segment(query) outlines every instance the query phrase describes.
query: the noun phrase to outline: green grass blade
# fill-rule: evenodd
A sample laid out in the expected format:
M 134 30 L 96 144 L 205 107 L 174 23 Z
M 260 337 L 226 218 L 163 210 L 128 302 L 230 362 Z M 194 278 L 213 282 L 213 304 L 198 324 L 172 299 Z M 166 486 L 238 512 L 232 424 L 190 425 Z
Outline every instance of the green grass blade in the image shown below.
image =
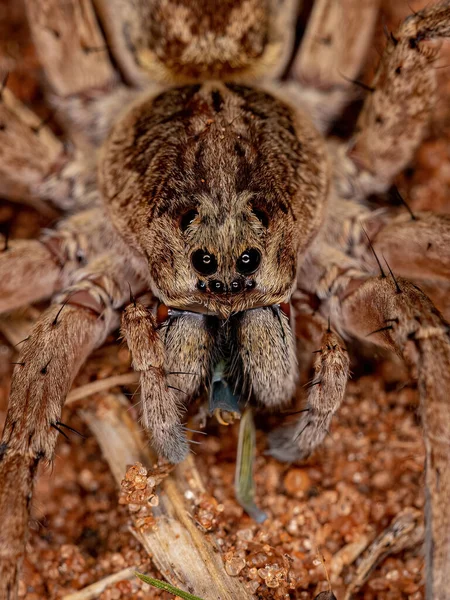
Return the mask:
M 251 408 L 247 408 L 243 414 L 240 423 L 235 479 L 235 492 L 237 500 L 246 511 L 256 522 L 261 523 L 267 518 L 267 515 L 257 507 L 254 498 L 255 489 L 254 488 L 253 470 L 256 442 L 256 435 L 252 412 Z
M 153 578 L 138 572 L 135 572 L 135 575 L 144 582 L 157 588 L 172 593 L 177 596 L 185 600 L 203 600 L 201 598 L 179 589 L 166 582 Z

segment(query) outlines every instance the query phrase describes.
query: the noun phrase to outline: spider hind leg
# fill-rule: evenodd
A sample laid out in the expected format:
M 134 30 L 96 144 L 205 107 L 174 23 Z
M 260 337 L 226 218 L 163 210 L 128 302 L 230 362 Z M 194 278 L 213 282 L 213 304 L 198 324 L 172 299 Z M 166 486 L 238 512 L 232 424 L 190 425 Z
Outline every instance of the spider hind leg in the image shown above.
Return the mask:
M 417 286 L 401 278 L 369 278 L 351 291 L 347 297 L 343 296 L 340 307 L 340 322 L 345 331 L 363 339 L 373 332 L 371 340 L 400 354 L 417 372 L 421 402 L 426 454 L 427 518 L 426 528 L 427 598 L 446 599 L 450 587 L 449 568 L 450 546 L 450 513 L 446 509 L 450 495 L 450 467 L 449 458 L 450 430 L 450 352 L 449 327 L 428 298 Z

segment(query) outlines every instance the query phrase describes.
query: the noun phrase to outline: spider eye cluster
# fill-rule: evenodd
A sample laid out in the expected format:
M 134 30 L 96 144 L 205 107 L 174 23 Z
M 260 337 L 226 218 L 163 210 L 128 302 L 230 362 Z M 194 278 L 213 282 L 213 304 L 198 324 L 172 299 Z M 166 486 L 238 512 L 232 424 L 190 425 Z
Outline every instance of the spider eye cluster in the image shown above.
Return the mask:
M 207 250 L 199 249 L 192 253 L 191 258 L 192 265 L 197 272 L 202 275 L 207 276 L 214 274 L 217 271 L 218 265 L 215 255 L 210 253 Z M 261 262 L 261 252 L 255 248 L 251 248 L 244 251 L 239 257 L 236 262 L 236 270 L 242 275 L 250 275 L 256 272 Z
M 258 270 L 262 258 L 261 251 L 253 247 L 249 247 L 236 258 L 234 260 L 234 265 L 235 273 L 229 274 L 226 281 L 221 277 L 212 279 L 212 275 L 218 277 L 219 263 L 217 256 L 209 251 L 207 247 L 201 247 L 192 251 L 190 258 L 191 265 L 196 273 L 207 280 L 199 279 L 196 286 L 199 291 L 204 291 L 208 290 L 216 294 L 222 294 L 228 292 L 235 294 L 247 289 L 253 289 L 256 284 L 254 280 L 249 278 Z M 197 218 L 199 214 L 197 208 L 191 208 L 183 213 L 179 219 L 179 227 L 183 232 L 187 231 Z M 252 207 L 255 216 L 263 222 L 267 217 L 264 211 L 256 213 L 256 209 Z

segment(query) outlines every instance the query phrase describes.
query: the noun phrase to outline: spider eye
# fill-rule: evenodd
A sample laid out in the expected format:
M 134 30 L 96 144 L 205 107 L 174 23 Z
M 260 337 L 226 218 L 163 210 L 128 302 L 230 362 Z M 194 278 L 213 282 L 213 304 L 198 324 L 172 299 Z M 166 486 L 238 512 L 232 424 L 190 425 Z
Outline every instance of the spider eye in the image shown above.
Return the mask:
M 183 232 L 187 230 L 187 229 L 198 215 L 198 211 L 196 209 L 192 209 L 183 214 L 180 220 L 180 227 Z
M 261 255 L 260 251 L 254 248 L 250 248 L 243 252 L 237 260 L 236 265 L 238 272 L 244 275 L 249 275 L 253 273 L 258 269 L 261 259 Z
M 255 207 L 252 207 L 252 211 L 255 217 L 260 221 L 263 226 L 263 227 L 267 229 L 269 225 L 269 219 L 267 213 L 263 210 L 259 208 Z
M 191 256 L 191 261 L 193 266 L 196 271 L 202 275 L 206 276 L 211 275 L 217 271 L 217 261 L 215 256 L 207 251 L 198 249 Z

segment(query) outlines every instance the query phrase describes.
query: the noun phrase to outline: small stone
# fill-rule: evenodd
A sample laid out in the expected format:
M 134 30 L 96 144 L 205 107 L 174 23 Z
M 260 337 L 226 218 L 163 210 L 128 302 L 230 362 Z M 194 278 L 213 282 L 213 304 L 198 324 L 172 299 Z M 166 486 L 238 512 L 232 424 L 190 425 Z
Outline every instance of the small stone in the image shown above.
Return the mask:
M 293 468 L 295 469 L 290 469 L 284 479 L 284 486 L 287 493 L 293 496 L 298 496 L 303 494 L 307 490 L 311 487 L 311 480 L 306 470 L 305 469 Z
M 252 553 L 248 556 L 246 561 L 248 566 L 251 568 L 256 567 L 254 568 L 259 568 L 264 566 L 267 562 L 268 561 L 268 557 L 266 553 L 260 551 L 258 552 L 254 552 Z
M 240 539 L 244 541 L 252 541 L 253 537 L 253 533 L 251 529 L 242 529 L 237 532 L 236 536 Z
M 373 486 L 379 489 L 389 489 L 392 487 L 393 483 L 391 474 L 387 471 L 381 471 L 374 474 L 371 481 Z
M 260 586 L 260 583 L 257 581 L 253 580 L 246 583 L 246 586 L 249 592 L 253 594 L 256 593 L 256 592 Z
M 229 560 L 229 561 L 225 562 L 225 570 L 229 575 L 234 577 L 239 575 L 239 574 L 246 565 L 244 558 L 234 557 Z
M 78 482 L 83 489 L 90 492 L 98 490 L 99 484 L 94 475 L 89 469 L 82 469 L 78 476 Z

